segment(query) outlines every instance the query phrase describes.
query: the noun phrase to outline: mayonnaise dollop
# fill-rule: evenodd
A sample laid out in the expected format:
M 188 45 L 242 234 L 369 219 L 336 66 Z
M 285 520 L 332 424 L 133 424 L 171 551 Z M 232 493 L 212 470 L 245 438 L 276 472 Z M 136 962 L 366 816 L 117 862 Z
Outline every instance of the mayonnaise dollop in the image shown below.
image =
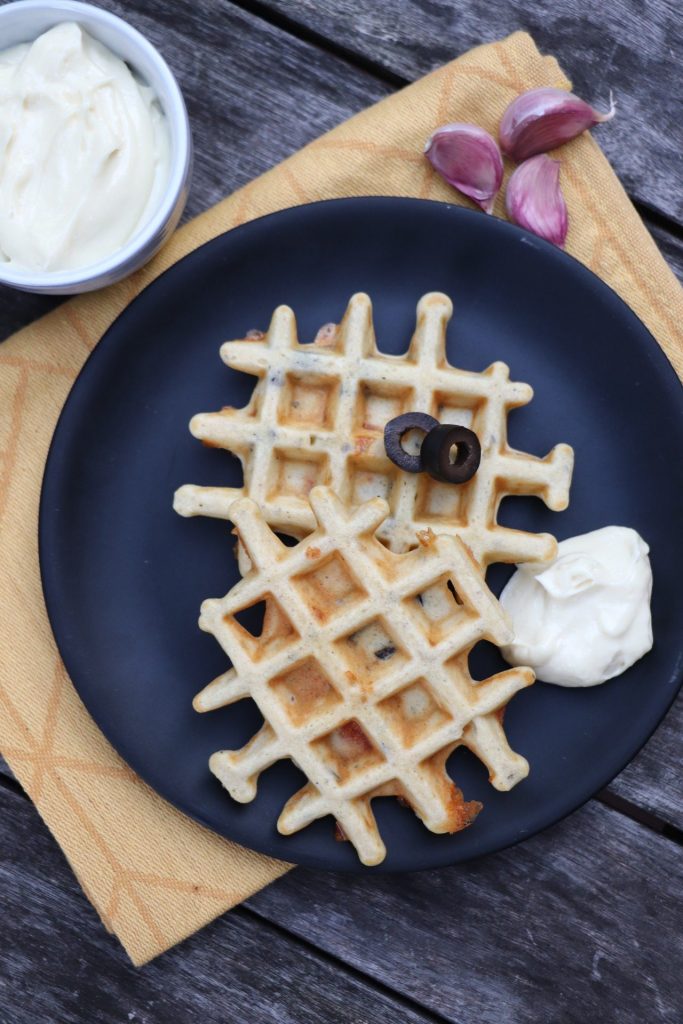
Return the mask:
M 167 123 L 152 89 L 140 83 L 122 60 L 72 22 L 56 25 L 30 44 L 18 45 L 0 53 L 0 259 L 18 270 L 53 271 L 84 267 L 107 257 L 123 246 L 154 213 L 169 177 L 170 145 Z
M 540 570 L 529 565 L 520 566 L 504 588 L 500 601 L 511 619 L 516 640 L 501 651 L 509 664 L 531 666 L 540 680 L 568 687 L 583 687 L 599 684 L 622 673 L 652 648 L 653 643 L 650 608 L 652 577 L 647 545 L 634 529 L 610 526 L 559 542 L 557 560 Z

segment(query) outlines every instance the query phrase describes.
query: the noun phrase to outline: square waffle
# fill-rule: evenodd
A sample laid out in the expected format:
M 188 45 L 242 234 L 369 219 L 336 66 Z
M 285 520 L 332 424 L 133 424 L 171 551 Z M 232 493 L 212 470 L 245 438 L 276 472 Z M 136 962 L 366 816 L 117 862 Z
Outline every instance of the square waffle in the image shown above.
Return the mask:
M 256 501 L 273 529 L 300 539 L 315 529 L 315 519 L 307 497 L 315 485 L 327 485 L 347 504 L 356 505 L 375 496 L 387 499 L 391 512 L 379 529 L 379 537 L 392 551 L 401 552 L 415 546 L 417 533 L 424 530 L 460 536 L 483 568 L 494 562 L 546 561 L 557 553 L 554 537 L 506 528 L 497 523 L 498 505 L 506 495 L 537 495 L 554 511 L 566 508 L 573 465 L 573 450 L 566 444 L 557 445 L 544 459 L 512 449 L 507 442 L 508 410 L 529 403 L 534 393 L 529 385 L 511 381 L 506 363 L 496 362 L 479 374 L 450 366 L 446 356 L 446 328 L 453 310 L 448 296 L 430 292 L 418 304 L 416 329 L 407 353 L 401 356 L 384 355 L 376 347 L 370 298 L 364 294 L 353 295 L 340 325 L 326 325 L 312 344 L 299 344 L 294 314 L 287 305 L 276 308 L 267 333 L 222 344 L 221 357 L 228 366 L 259 378 L 247 407 L 194 415 L 189 429 L 205 443 L 232 451 L 242 462 L 244 482 L 241 488 L 182 486 L 176 493 L 173 505 L 182 516 L 207 515 L 230 520 L 233 501 L 246 496 Z M 439 482 L 424 474 L 405 474 L 389 460 L 384 449 L 383 430 L 389 420 L 409 410 L 427 413 L 440 421 L 467 426 L 477 434 L 483 451 L 479 470 L 468 483 L 458 486 Z
M 249 560 L 249 572 L 222 598 L 203 602 L 199 626 L 216 637 L 234 665 L 195 697 L 195 709 L 205 712 L 251 696 L 264 716 L 264 726 L 242 750 L 216 752 L 209 767 L 236 801 L 249 802 L 255 797 L 259 774 L 278 760 L 290 758 L 307 777 L 307 782 L 286 804 L 278 820 L 278 831 L 288 835 L 329 814 L 334 817 L 366 865 L 380 864 L 386 853 L 371 807 L 373 797 L 395 795 L 407 802 L 431 832 L 455 832 L 469 824 L 482 805 L 465 800 L 446 772 L 446 759 L 459 744 L 468 747 L 487 765 L 493 786 L 506 791 L 529 772 L 526 760 L 510 749 L 502 725 L 502 710 L 513 695 L 535 679 L 530 668 L 513 668 L 476 683 L 468 671 L 468 654 L 482 638 L 501 646 L 512 638 L 504 612 L 486 586 L 481 571 L 460 538 L 423 531 L 416 549 L 394 554 L 376 538 L 390 513 L 387 501 L 375 498 L 350 510 L 329 488 L 314 487 L 309 494 L 314 530 L 293 548 L 281 543 L 254 502 L 245 498 L 232 503 L 230 515 Z M 265 604 L 262 633 L 255 637 L 238 619 L 242 611 Z

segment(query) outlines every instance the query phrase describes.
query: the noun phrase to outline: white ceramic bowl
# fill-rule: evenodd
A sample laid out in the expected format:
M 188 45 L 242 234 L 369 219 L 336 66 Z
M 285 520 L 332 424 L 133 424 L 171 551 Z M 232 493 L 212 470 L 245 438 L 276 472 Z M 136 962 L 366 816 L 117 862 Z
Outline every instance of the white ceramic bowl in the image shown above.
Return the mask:
M 164 59 L 145 37 L 121 19 L 97 7 L 74 0 L 19 0 L 0 7 L 0 45 L 2 49 L 33 40 L 53 26 L 64 21 L 74 21 L 125 61 L 155 91 L 168 122 L 171 144 L 170 172 L 166 188 L 157 209 L 131 240 L 109 257 L 82 268 L 50 272 L 16 271 L 0 260 L 0 283 L 26 291 L 55 294 L 68 294 L 94 290 L 118 281 L 145 264 L 164 243 L 177 225 L 187 200 L 192 161 L 192 143 L 187 111 L 179 86 Z

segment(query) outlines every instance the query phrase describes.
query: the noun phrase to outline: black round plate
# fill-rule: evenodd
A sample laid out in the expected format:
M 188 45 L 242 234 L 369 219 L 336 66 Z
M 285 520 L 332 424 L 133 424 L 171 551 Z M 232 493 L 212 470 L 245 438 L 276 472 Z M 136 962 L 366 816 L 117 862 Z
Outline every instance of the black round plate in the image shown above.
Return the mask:
M 490 788 L 484 768 L 465 750 L 457 751 L 448 765 L 468 799 L 480 799 L 485 807 L 472 827 L 454 836 L 435 836 L 393 799 L 373 804 L 389 851 L 384 868 L 403 870 L 446 865 L 505 847 L 560 819 L 605 785 L 634 755 L 662 718 L 679 688 L 682 665 L 683 590 L 680 564 L 682 414 L 679 384 L 669 364 L 644 326 L 601 280 L 559 250 L 500 220 L 442 204 L 407 199 L 365 198 L 325 202 L 288 210 L 244 225 L 203 246 L 162 275 L 125 310 L 93 352 L 73 388 L 56 429 L 45 472 L 40 519 L 41 566 L 48 613 L 68 672 L 93 718 L 126 761 L 162 796 L 220 834 L 277 857 L 318 867 L 353 869 L 360 865 L 350 844 L 335 841 L 331 819 L 321 820 L 291 838 L 276 833 L 277 813 L 303 778 L 291 763 L 279 763 L 262 776 L 257 797 L 249 806 L 233 803 L 206 766 L 213 750 L 242 746 L 260 723 L 250 700 L 201 716 L 191 709 L 193 695 L 228 665 L 216 641 L 196 628 L 201 600 L 226 593 L 238 578 L 228 523 L 178 517 L 172 510 L 172 494 L 181 483 L 240 484 L 239 464 L 228 453 L 202 447 L 187 431 L 192 413 L 247 403 L 254 379 L 228 370 L 219 360 L 219 343 L 267 325 L 273 308 L 287 302 L 297 313 L 301 340 L 312 339 L 320 324 L 339 319 L 352 292 L 367 291 L 374 302 L 379 345 L 393 354 L 405 351 L 413 329 L 416 302 L 425 291 L 441 290 L 453 297 L 455 311 L 449 334 L 449 357 L 459 367 L 480 371 L 499 358 L 510 365 L 513 378 L 533 384 L 536 398 L 509 418 L 511 445 L 541 455 L 561 440 L 575 447 L 576 467 L 569 510 L 557 515 L 532 498 L 506 499 L 501 510 L 502 523 L 566 537 L 610 524 L 631 525 L 651 544 L 655 649 L 624 675 L 600 687 L 572 691 L 539 683 L 511 700 L 505 719 L 511 745 L 530 760 L 531 776 L 508 794 Z M 481 674 L 503 668 L 497 652 L 483 645 L 472 657 Z M 498 592 L 510 567 L 494 567 L 488 578 Z

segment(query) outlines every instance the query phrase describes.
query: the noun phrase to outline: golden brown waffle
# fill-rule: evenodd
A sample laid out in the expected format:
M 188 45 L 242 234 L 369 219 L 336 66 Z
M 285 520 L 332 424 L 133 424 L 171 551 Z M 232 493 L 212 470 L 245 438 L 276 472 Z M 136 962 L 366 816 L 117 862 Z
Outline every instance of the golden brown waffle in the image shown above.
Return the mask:
M 332 815 L 355 847 L 363 864 L 381 863 L 386 853 L 369 802 L 376 796 L 394 795 L 403 798 L 433 833 L 450 833 L 467 826 L 481 807 L 465 800 L 446 772 L 447 757 L 459 744 L 468 747 L 487 765 L 493 786 L 506 791 L 529 772 L 526 760 L 509 748 L 502 726 L 502 710 L 516 692 L 534 681 L 532 670 L 518 667 L 474 683 L 468 669 L 468 653 L 483 638 L 501 646 L 512 637 L 507 619 L 460 539 L 424 532 L 418 547 L 405 554 L 392 553 L 373 536 L 387 519 L 388 503 L 376 498 L 350 511 L 328 488 L 316 487 L 308 495 L 318 529 L 294 547 L 285 546 L 273 533 L 255 502 L 244 498 L 232 504 L 231 515 L 252 567 L 224 598 L 203 602 L 199 626 L 214 635 L 234 664 L 194 699 L 197 711 L 213 710 L 248 696 L 256 702 L 266 723 L 242 750 L 217 752 L 210 760 L 210 768 L 236 801 L 249 802 L 255 797 L 258 775 L 274 762 L 289 757 L 306 775 L 309 782 L 286 803 L 278 822 L 279 832 L 289 835 L 324 815 Z M 265 611 L 261 636 L 253 636 L 235 616 L 264 601 Z M 436 602 L 426 614 L 432 592 Z
M 415 545 L 416 532 L 426 529 L 461 537 L 480 564 L 550 560 L 557 550 L 554 538 L 498 526 L 497 508 L 505 495 L 537 495 L 554 511 L 566 508 L 573 463 L 573 449 L 561 443 L 543 459 L 511 449 L 506 440 L 508 410 L 529 403 L 534 393 L 529 385 L 510 381 L 508 366 L 498 361 L 481 374 L 453 368 L 446 359 L 446 329 L 453 307 L 447 296 L 430 292 L 419 301 L 416 330 L 406 355 L 387 356 L 376 349 L 370 298 L 363 293 L 352 296 L 341 324 L 322 328 L 314 344 L 298 344 L 294 312 L 285 305 L 275 310 L 267 335 L 223 344 L 220 355 L 228 366 L 259 377 L 248 407 L 196 415 L 189 426 L 193 434 L 208 444 L 234 452 L 242 462 L 245 486 L 238 488 L 183 486 L 176 493 L 174 506 L 181 515 L 206 515 L 229 519 L 231 504 L 242 495 L 256 500 L 273 529 L 301 539 L 316 527 L 307 496 L 314 485 L 329 485 L 345 503 L 355 505 L 376 495 L 389 501 L 390 515 L 380 528 L 379 536 L 393 551 L 404 551 Z M 405 474 L 385 456 L 383 426 L 393 417 L 412 410 L 429 413 L 440 421 L 470 426 L 478 436 L 482 447 L 481 465 L 473 480 L 460 486 L 437 482 L 425 474 Z

